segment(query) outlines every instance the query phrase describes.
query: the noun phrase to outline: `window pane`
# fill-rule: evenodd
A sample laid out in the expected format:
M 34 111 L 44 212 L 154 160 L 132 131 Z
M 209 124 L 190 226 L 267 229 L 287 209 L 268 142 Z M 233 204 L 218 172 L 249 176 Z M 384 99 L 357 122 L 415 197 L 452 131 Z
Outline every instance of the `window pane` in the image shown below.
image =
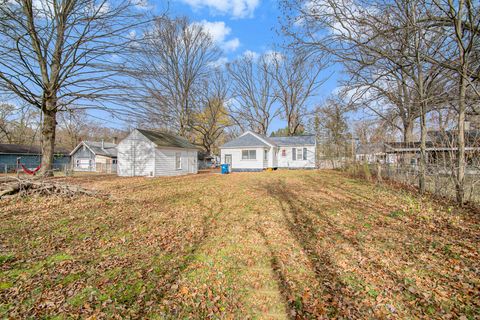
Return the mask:
M 307 160 L 307 148 L 303 148 L 303 160 Z
M 264 160 L 268 160 L 268 150 L 264 150 Z
M 242 158 L 243 160 L 248 159 L 249 155 L 248 150 L 242 150 Z
M 282 149 L 282 157 L 286 157 L 286 150 L 284 149 Z
M 296 160 L 296 148 L 292 148 L 292 160 Z
M 256 158 L 256 150 L 250 150 L 249 153 L 250 153 L 249 155 L 249 159 L 251 160 L 255 160 Z
M 297 150 L 297 158 L 298 160 L 302 160 L 302 150 L 303 149 L 299 148 Z

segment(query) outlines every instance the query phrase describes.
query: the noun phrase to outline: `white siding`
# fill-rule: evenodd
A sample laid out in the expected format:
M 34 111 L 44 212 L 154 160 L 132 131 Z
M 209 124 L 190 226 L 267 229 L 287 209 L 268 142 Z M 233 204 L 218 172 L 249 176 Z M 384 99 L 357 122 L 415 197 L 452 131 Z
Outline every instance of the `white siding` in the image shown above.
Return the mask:
M 188 173 L 196 174 L 198 171 L 197 157 L 198 157 L 196 150 L 190 150 L 178 148 L 157 148 L 155 152 L 155 176 L 172 176 L 190 174 Z M 180 152 L 181 156 L 181 169 L 176 169 L 175 154 Z
M 278 156 L 278 168 L 315 168 L 315 146 L 303 146 L 299 146 L 291 147 L 279 147 Z M 292 155 L 292 148 L 297 148 L 295 149 L 301 148 L 303 153 L 303 147 L 307 148 L 307 160 L 293 160 Z M 283 150 L 286 150 L 286 156 L 284 157 L 282 156 Z
M 132 133 L 119 143 L 117 147 L 118 159 L 117 172 L 119 176 L 153 176 L 155 172 L 155 145 L 138 132 L 135 129 Z
M 245 170 L 264 169 L 268 167 L 268 161 L 264 162 L 263 157 L 264 152 L 265 148 L 255 148 L 251 148 L 232 149 L 228 148 L 221 149 L 221 163 L 225 163 L 225 155 L 228 154 L 232 155 L 232 169 Z M 242 160 L 242 150 L 256 150 L 256 160 Z

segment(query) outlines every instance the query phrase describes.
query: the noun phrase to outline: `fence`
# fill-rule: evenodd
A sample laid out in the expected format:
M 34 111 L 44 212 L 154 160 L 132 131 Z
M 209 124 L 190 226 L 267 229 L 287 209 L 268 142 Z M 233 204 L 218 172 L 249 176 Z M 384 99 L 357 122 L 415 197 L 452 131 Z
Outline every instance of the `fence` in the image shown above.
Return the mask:
M 117 163 L 97 163 L 92 166 L 78 168 L 72 168 L 71 164 L 68 163 L 64 164 L 57 164 L 55 163 L 52 168 L 54 175 L 66 176 L 88 174 L 86 173 L 111 174 L 116 174 L 117 170 Z M 21 175 L 26 174 L 23 169 L 20 165 L 0 163 L 0 175 L 8 175 L 17 174 Z M 31 170 L 35 170 L 35 167 L 28 165 L 27 169 Z
M 354 175 L 369 179 L 374 178 L 378 180 L 386 179 L 408 185 L 414 186 L 418 186 L 420 172 L 418 164 L 384 163 L 368 163 L 354 162 L 344 162 L 343 169 Z M 456 186 L 454 178 L 454 168 L 447 167 L 442 165 L 428 164 L 426 167 L 426 189 L 433 194 L 454 199 L 456 192 Z M 465 183 L 465 199 L 471 202 L 480 203 L 480 167 L 473 165 L 466 166 Z

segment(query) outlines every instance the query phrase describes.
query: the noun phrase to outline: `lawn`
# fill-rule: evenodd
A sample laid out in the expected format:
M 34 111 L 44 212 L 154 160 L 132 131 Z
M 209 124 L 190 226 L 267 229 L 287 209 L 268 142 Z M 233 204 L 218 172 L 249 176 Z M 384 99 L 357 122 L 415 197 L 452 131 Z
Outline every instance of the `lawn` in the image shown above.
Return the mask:
M 69 178 L 71 182 L 110 193 L 110 198 L 34 198 L 1 200 L 0 205 L 0 318 L 130 318 L 162 319 L 167 318 L 285 319 L 306 318 L 411 318 L 475 319 L 480 315 L 480 216 L 405 191 L 350 178 L 335 171 L 278 171 L 224 175 L 212 174 L 160 179 L 122 178 L 110 176 Z

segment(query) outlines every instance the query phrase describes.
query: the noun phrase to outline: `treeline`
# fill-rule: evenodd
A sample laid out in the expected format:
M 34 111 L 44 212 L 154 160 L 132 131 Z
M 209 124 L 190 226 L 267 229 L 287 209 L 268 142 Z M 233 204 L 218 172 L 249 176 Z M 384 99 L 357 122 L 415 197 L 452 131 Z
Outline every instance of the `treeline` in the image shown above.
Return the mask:
M 81 141 L 102 141 L 109 142 L 118 141 L 123 138 L 128 134 L 128 130 L 114 129 L 106 127 L 98 121 L 92 120 L 84 110 L 75 110 L 75 112 L 60 112 L 57 118 L 56 139 L 55 147 L 67 150 L 72 150 Z M 11 104 L 3 103 L 0 106 L 0 143 L 25 145 L 30 146 L 37 146 L 41 145 L 41 114 L 35 109 L 25 106 L 18 107 Z
M 364 109 L 376 115 L 377 119 L 401 131 L 404 143 L 414 142 L 414 129 L 418 128 L 420 139 L 419 184 L 420 192 L 425 192 L 427 131 L 432 129 L 431 124 L 435 122 L 442 129 L 454 132 L 456 150 L 452 164 L 451 177 L 455 180 L 457 202 L 464 203 L 465 161 L 465 124 L 469 115 L 478 115 L 480 111 L 479 103 L 480 50 L 479 46 L 480 18 L 479 1 L 415 0 L 376 0 L 372 1 L 354 0 L 325 0 L 291 1 L 282 1 L 285 12 L 284 28 L 294 46 L 310 52 L 320 52 L 328 55 L 343 66 L 348 78 L 343 84 L 343 93 L 353 107 Z M 443 122 L 448 117 L 451 121 Z
M 0 2 L 0 56 L 0 91 L 4 100 L 12 99 L 16 105 L 26 105 L 36 109 L 41 118 L 40 135 L 42 146 L 42 174 L 49 174 L 53 158 L 53 148 L 63 131 L 61 117 L 75 115 L 78 110 L 98 109 L 109 112 L 133 125 L 173 131 L 203 147 L 207 153 L 212 153 L 224 141 L 247 129 L 264 134 L 268 133 L 274 118 L 281 117 L 286 121 L 285 135 L 293 135 L 303 133 L 309 113 L 309 100 L 325 80 L 319 76 L 328 63 L 322 55 L 312 55 L 304 51 L 282 49 L 261 54 L 247 52 L 234 61 L 228 62 L 204 23 L 195 22 L 183 17 L 169 17 L 166 13 L 152 17 L 137 1 L 121 0 L 108 1 L 88 0 L 51 1 L 11 0 Z

